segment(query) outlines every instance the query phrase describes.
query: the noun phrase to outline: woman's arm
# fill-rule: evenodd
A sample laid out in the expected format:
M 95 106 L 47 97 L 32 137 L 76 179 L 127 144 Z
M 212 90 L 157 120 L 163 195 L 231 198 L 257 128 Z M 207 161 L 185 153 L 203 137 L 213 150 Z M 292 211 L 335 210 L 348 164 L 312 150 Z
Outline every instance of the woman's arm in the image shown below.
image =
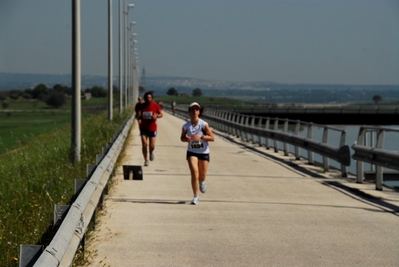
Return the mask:
M 214 141 L 214 135 L 211 129 L 207 123 L 204 128 L 204 133 L 205 133 L 202 138 L 203 140 L 208 141 Z
M 180 139 L 182 142 L 188 142 L 190 141 L 190 137 L 187 136 L 187 133 L 185 129 L 183 128 L 182 127 L 182 131 Z

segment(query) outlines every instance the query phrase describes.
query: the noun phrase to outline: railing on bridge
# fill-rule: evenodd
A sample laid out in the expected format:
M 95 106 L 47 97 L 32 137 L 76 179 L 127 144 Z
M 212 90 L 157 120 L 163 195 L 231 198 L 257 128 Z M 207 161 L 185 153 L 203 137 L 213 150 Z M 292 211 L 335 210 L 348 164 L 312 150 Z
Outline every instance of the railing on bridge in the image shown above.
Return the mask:
M 384 127 L 375 127 L 364 126 L 360 127 L 357 141 L 352 146 L 352 148 L 355 152 L 353 156 L 353 159 L 357 160 L 357 180 L 360 184 L 365 179 L 364 175 L 363 162 L 367 162 L 376 166 L 375 172 L 376 190 L 382 190 L 383 180 L 384 175 L 383 171 L 383 167 L 399 171 L 399 151 L 390 151 L 382 148 L 385 140 L 385 134 L 388 132 L 392 132 L 399 133 L 399 129 L 396 129 Z
M 340 167 L 342 177 L 347 177 L 347 168 L 350 164 L 350 151 L 349 146 L 345 145 L 346 134 L 345 130 L 328 126 L 304 122 L 285 119 L 260 117 L 252 115 L 248 115 L 216 109 L 208 108 L 202 115 L 209 123 L 214 128 L 240 138 L 244 141 L 256 143 L 269 149 L 273 147 L 275 152 L 278 152 L 279 148 L 278 142 L 282 142 L 283 146 L 284 155 L 289 156 L 289 145 L 294 146 L 295 159 L 300 159 L 300 148 L 305 149 L 308 153 L 307 159 L 309 164 L 315 164 L 313 153 L 316 153 L 322 156 L 322 166 L 324 170 L 330 170 L 329 159 L 332 159 L 340 163 Z M 340 140 L 339 144 L 333 145 L 329 144 L 329 133 L 334 130 L 340 134 Z M 319 141 L 314 138 L 313 130 L 316 126 L 323 129 L 322 140 Z M 188 118 L 187 110 L 182 109 L 178 109 L 179 115 Z M 307 136 L 303 137 L 299 135 L 299 130 L 307 127 Z M 293 131 L 289 131 L 290 125 L 294 125 Z M 283 127 L 279 127 L 282 123 Z
M 294 145 L 295 154 L 295 158 L 300 160 L 300 154 L 299 147 L 308 151 L 308 164 L 314 164 L 313 151 L 323 157 L 322 168 L 327 171 L 330 168 L 329 163 L 329 159 L 335 160 L 341 164 L 341 171 L 342 177 L 347 177 L 347 168 L 350 164 L 350 154 L 349 147 L 345 144 L 346 134 L 345 130 L 335 128 L 331 127 L 298 121 L 294 121 L 286 119 L 282 120 L 278 118 L 264 118 L 251 115 L 247 115 L 217 110 L 209 110 L 204 114 L 211 126 L 235 136 L 239 137 L 244 141 L 256 143 L 269 149 L 273 146 L 275 153 L 279 150 L 278 142 L 283 142 L 283 151 L 285 156 L 289 156 L 289 145 Z M 339 145 L 333 146 L 329 144 L 329 131 L 339 131 L 341 136 Z M 315 140 L 313 134 L 314 126 L 323 127 L 323 135 L 321 141 Z M 307 128 L 307 137 L 299 136 L 299 130 L 303 127 Z M 293 133 L 289 133 L 289 125 L 294 125 Z M 281 122 L 283 125 L 282 129 L 278 129 Z M 264 138 L 265 142 L 261 142 Z
M 279 105 L 261 104 L 256 105 L 218 105 L 210 106 L 210 108 L 215 109 L 235 112 L 238 113 L 258 113 L 279 114 L 284 113 L 289 114 L 302 113 L 306 113 L 313 114 L 311 113 L 338 114 L 377 114 L 381 113 L 388 114 L 399 114 L 399 107 L 395 106 L 373 105 L 364 105 L 366 106 L 358 105 L 359 106 L 353 105 L 325 106 L 323 105 L 317 106 L 295 105 Z
M 313 153 L 314 152 L 322 156 L 322 167 L 326 170 L 330 169 L 328 159 L 333 159 L 340 163 L 341 177 L 347 177 L 348 173 L 347 168 L 350 164 L 350 153 L 349 148 L 346 144 L 346 134 L 345 130 L 327 126 L 300 121 L 296 121 L 284 119 L 264 117 L 260 117 L 253 115 L 243 115 L 243 114 L 219 109 L 207 108 L 202 116 L 208 120 L 212 127 L 234 136 L 240 137 L 244 141 L 255 143 L 266 147 L 266 149 L 274 148 L 275 153 L 279 150 L 278 142 L 282 142 L 285 157 L 289 155 L 288 145 L 294 146 L 294 155 L 296 159 L 300 158 L 299 148 L 304 148 L 307 152 L 307 159 L 309 164 L 315 164 Z M 395 189 L 399 189 L 399 173 L 395 172 L 385 172 L 392 178 L 384 183 L 384 167 L 398 171 L 399 169 L 399 151 L 390 151 L 382 148 L 385 138 L 385 132 L 392 132 L 399 133 L 399 129 L 383 127 L 374 127 L 362 126 L 359 132 L 357 142 L 351 147 L 355 152 L 352 157 L 356 162 L 356 182 L 361 183 L 365 182 L 365 174 L 370 174 L 375 176 L 376 189 L 381 191 L 383 184 Z M 329 133 L 333 131 L 340 132 L 340 142 L 334 146 L 329 145 Z M 322 141 L 315 140 L 313 133 L 314 128 L 322 129 Z M 178 110 L 179 115 L 188 118 L 187 106 Z M 307 128 L 307 133 L 306 137 L 299 136 L 299 128 Z M 370 171 L 365 172 L 363 167 L 364 163 L 370 163 Z M 293 134 L 288 133 L 291 125 Z M 376 136 L 376 140 L 372 141 L 374 136 Z M 367 140 L 371 140 L 368 144 Z

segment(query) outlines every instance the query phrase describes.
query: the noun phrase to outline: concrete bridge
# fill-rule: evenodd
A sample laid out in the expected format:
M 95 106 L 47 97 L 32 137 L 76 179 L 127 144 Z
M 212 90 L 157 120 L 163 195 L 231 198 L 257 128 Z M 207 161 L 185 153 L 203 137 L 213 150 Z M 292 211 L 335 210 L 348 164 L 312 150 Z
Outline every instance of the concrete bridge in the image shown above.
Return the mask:
M 159 130 L 154 159 L 148 167 L 143 167 L 143 180 L 125 180 L 122 166 L 117 167 L 112 186 L 104 202 L 104 208 L 99 217 L 93 239 L 89 243 L 86 255 L 91 262 L 90 266 L 115 266 L 122 267 L 145 266 L 298 266 L 314 267 L 325 266 L 399 266 L 399 232 L 397 228 L 399 221 L 399 193 L 386 189 L 378 192 L 373 184 L 356 184 L 353 177 L 343 178 L 333 171 L 324 173 L 319 168 L 264 148 L 249 144 L 215 130 L 216 141 L 211 144 L 211 160 L 207 178 L 207 192 L 200 195 L 199 205 L 189 205 L 192 198 L 189 169 L 185 159 L 186 143 L 180 142 L 181 127 L 184 121 L 165 112 L 164 118 L 158 120 Z M 126 148 L 121 156 L 120 165 L 143 165 L 139 133 L 136 122 L 128 137 Z

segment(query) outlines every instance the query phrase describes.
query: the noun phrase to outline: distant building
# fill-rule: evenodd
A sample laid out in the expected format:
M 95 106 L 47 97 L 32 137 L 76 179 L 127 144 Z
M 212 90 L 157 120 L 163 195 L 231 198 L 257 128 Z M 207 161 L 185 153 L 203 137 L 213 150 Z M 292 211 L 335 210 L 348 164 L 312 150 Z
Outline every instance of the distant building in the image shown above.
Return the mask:
M 86 92 L 88 93 L 84 93 L 84 98 L 85 100 L 89 100 L 92 96 L 90 92 Z

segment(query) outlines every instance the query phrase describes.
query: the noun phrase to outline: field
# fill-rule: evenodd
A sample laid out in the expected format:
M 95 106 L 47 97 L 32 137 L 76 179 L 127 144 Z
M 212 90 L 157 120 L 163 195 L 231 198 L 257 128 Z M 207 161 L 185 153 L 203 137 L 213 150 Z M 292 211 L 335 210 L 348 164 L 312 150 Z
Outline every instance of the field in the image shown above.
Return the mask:
M 63 127 L 71 123 L 71 105 L 70 101 L 61 109 L 57 109 L 53 110 L 44 103 L 42 102 L 26 100 L 19 100 L 17 101 L 8 101 L 9 105 L 7 108 L 0 111 L 0 155 L 27 143 L 38 137 L 47 133 Z M 107 98 L 92 98 L 91 100 L 82 100 L 82 119 L 92 116 L 95 113 L 106 110 L 107 104 Z
M 47 244 L 52 236 L 52 225 L 54 205 L 58 204 L 63 205 L 70 203 L 73 195 L 74 179 L 84 179 L 86 175 L 86 165 L 96 162 L 96 156 L 120 128 L 123 122 L 132 115 L 132 107 L 120 114 L 114 109 L 114 118 L 112 122 L 108 121 L 106 109 L 100 100 L 96 99 L 92 102 L 82 103 L 81 161 L 73 163 L 70 158 L 71 122 L 71 109 L 57 110 L 50 110 L 44 107 L 31 110 L 31 105 L 25 105 L 26 109 L 22 111 L 15 108 L 0 112 L 0 130 L 1 138 L 6 141 L 3 146 L 5 153 L 0 154 L 0 211 L 0 266 L 17 267 L 19 260 L 19 249 L 21 244 Z M 23 109 L 23 104 L 18 103 L 19 107 Z M 95 110 L 86 109 L 86 105 Z
M 14 267 L 18 266 L 18 253 L 20 244 L 43 244 L 50 238 L 48 228 L 52 221 L 52 213 L 54 204 L 66 204 L 72 196 L 73 188 L 73 180 L 77 177 L 85 177 L 86 164 L 95 162 L 95 156 L 114 134 L 128 114 L 126 111 L 123 117 L 116 116 L 112 124 L 108 122 L 106 112 L 107 98 L 82 101 L 82 140 L 81 163 L 74 165 L 70 163 L 71 109 L 70 101 L 63 109 L 52 109 L 42 102 L 26 100 L 7 101 L 8 106 L 0 110 L 0 178 L 0 203 L 0 258 L 1 266 L 7 266 Z M 88 121 L 95 126 L 88 125 Z
M 8 113 L 0 113 L 1 118 L 0 123 L 1 130 L 0 133 L 0 155 L 11 149 L 18 147 L 27 143 L 33 139 L 41 135 L 57 129 L 71 122 L 71 117 L 70 112 L 54 112 L 50 113 L 38 112 L 10 112 Z

